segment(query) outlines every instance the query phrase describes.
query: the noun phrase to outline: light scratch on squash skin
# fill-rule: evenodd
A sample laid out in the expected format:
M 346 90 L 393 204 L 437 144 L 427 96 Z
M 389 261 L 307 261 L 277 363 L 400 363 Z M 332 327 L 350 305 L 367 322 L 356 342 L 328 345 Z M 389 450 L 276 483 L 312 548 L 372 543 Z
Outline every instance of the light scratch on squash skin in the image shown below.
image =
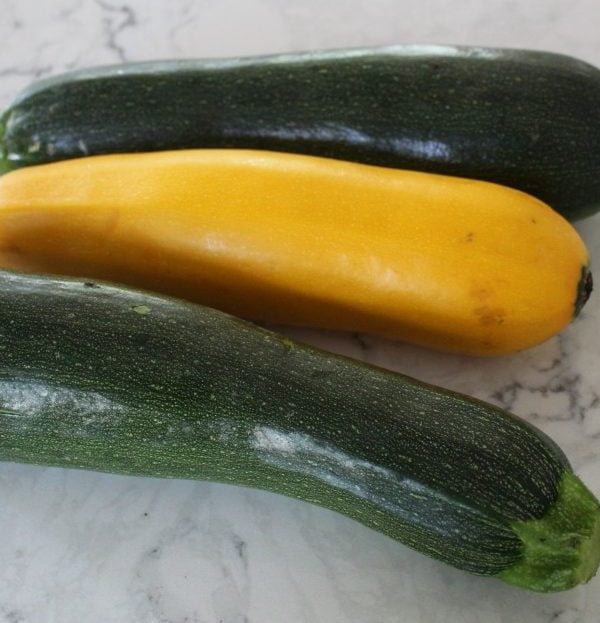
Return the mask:
M 150 313 L 151 309 L 149 306 L 145 305 L 136 305 L 131 307 L 132 310 L 137 313 L 141 315 L 145 315 L 149 313 Z

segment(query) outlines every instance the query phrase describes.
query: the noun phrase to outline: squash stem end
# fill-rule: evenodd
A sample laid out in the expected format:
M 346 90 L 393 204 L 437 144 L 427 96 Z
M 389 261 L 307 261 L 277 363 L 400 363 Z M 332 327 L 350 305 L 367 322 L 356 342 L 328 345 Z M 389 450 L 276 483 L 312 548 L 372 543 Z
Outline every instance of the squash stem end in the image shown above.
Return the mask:
M 583 266 L 581 272 L 581 276 L 578 285 L 575 306 L 575 312 L 574 317 L 577 317 L 588 300 L 593 290 L 593 278 L 589 266 Z
M 596 573 L 600 564 L 600 503 L 578 478 L 568 469 L 563 475 L 559 484 L 557 499 L 542 519 L 533 519 L 514 523 L 512 527 L 523 543 L 523 556 L 518 562 L 499 573 L 498 577 L 508 583 L 539 592 L 551 592 L 567 590 L 590 580 Z

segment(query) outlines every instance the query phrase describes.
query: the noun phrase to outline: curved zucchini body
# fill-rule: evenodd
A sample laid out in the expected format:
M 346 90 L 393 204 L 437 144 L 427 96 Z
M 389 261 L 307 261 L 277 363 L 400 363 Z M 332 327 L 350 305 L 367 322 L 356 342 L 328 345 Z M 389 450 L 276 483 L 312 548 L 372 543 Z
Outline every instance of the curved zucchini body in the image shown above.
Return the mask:
M 473 573 L 494 576 L 536 591 L 563 590 L 592 577 L 598 565 L 600 539 L 598 502 L 573 474 L 563 453 L 548 437 L 525 422 L 491 405 L 399 375 L 304 346 L 214 310 L 118 287 L 88 282 L 50 279 L 4 272 L 0 274 L 0 460 L 90 469 L 136 475 L 212 480 L 274 491 L 333 509 L 437 559 Z
M 302 153 L 399 168 L 406 168 L 490 181 L 517 188 L 542 199 L 570 219 L 578 219 L 600 208 L 600 72 L 590 65 L 562 55 L 530 51 L 438 46 L 412 46 L 308 53 L 242 59 L 173 61 L 133 64 L 85 70 L 39 82 L 21 94 L 0 120 L 0 170 L 95 154 L 205 147 L 250 148 Z
M 516 190 L 484 182 L 349 163 L 336 160 L 272 152 L 233 150 L 181 150 L 177 151 L 83 158 L 15 171 L 0 178 L 0 266 L 28 271 L 105 279 L 179 296 L 255 320 L 374 333 L 440 349 L 480 355 L 505 354 L 538 344 L 567 326 L 591 290 L 587 250 L 572 226 L 542 202 Z

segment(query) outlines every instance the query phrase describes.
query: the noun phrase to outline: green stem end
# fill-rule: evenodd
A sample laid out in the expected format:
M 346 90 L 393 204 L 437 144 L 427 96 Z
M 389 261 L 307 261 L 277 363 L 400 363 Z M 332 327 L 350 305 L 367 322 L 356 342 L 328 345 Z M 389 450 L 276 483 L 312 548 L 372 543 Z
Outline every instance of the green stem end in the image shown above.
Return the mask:
M 566 471 L 560 480 L 557 500 L 542 519 L 515 522 L 511 527 L 523 542 L 523 555 L 520 561 L 500 573 L 496 576 L 508 583 L 539 592 L 550 592 L 567 590 L 588 581 L 595 575 L 600 563 L 600 503 L 578 478 L 570 471 Z
M 0 175 L 4 174 L 11 170 L 11 168 L 8 162 L 6 150 L 5 145 L 5 140 L 6 114 L 0 116 Z

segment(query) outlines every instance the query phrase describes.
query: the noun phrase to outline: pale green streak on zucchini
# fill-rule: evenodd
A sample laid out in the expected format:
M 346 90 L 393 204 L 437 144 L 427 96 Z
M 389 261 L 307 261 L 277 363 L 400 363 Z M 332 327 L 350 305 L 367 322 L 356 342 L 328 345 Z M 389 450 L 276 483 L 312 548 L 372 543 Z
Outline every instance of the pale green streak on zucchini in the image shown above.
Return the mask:
M 125 474 L 209 480 L 266 489 L 336 510 L 413 548 L 466 571 L 497 577 L 533 590 L 562 590 L 588 578 L 598 565 L 600 547 L 592 533 L 599 516 L 597 502 L 572 473 L 565 456 L 547 436 L 525 422 L 486 403 L 351 360 L 310 348 L 214 310 L 125 288 L 0 272 L 0 460 L 90 469 Z M 551 534 L 546 549 L 539 547 L 539 533 Z M 572 546 L 568 557 L 563 555 L 565 542 Z

